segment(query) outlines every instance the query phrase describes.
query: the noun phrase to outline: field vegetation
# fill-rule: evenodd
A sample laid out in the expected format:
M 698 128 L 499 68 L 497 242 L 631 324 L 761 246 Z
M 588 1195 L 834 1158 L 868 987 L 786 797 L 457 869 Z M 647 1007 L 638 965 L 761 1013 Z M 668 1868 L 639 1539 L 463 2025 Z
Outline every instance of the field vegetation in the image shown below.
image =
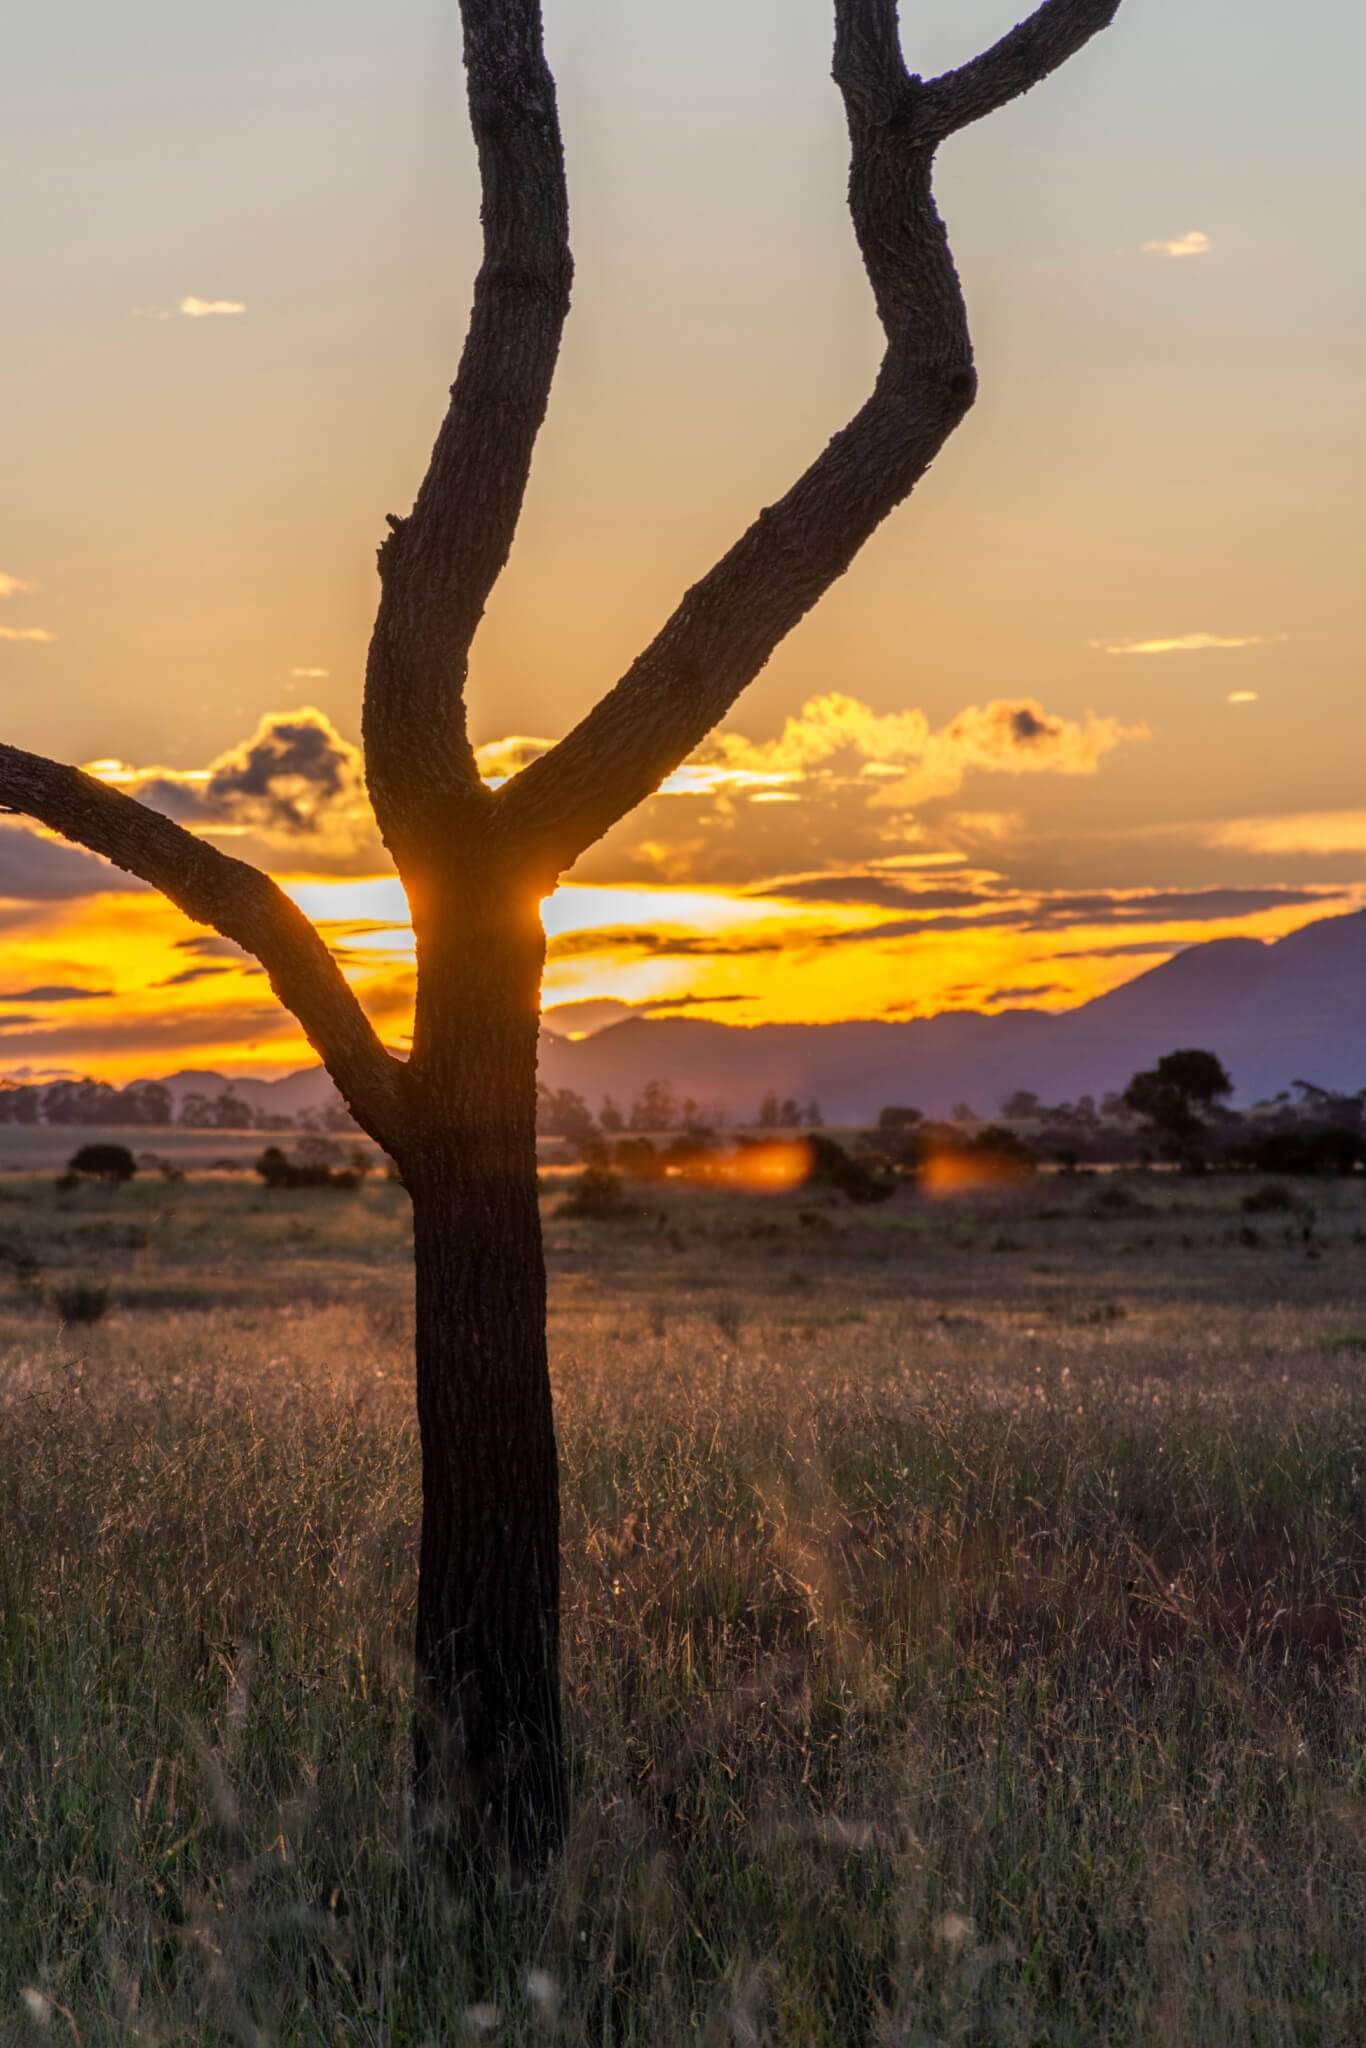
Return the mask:
M 747 1195 L 715 1186 L 632 1185 L 608 1217 L 564 1215 L 567 1186 L 547 1185 L 552 1345 L 563 1471 L 573 1826 L 552 1890 L 533 1900 L 415 1875 L 406 1798 L 413 1688 L 408 1657 L 419 1480 L 411 1378 L 411 1217 L 403 1188 L 372 1173 L 355 1190 L 274 1188 L 228 1171 L 56 1189 L 50 1172 L 0 1179 L 0 1802 L 0 2038 L 17 2042 L 672 2043 L 1348 2043 L 1366 2038 L 1366 1193 L 1360 1179 L 1287 1184 L 1157 1173 L 1066 1174 L 934 1201 L 907 1189 L 860 1207 L 825 1189 Z

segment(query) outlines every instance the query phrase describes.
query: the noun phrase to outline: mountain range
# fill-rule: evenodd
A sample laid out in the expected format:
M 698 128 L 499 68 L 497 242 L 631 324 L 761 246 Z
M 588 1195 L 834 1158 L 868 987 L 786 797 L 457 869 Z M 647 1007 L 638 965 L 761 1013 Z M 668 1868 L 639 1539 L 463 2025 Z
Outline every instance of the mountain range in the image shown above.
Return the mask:
M 1365 911 L 1316 921 L 1275 942 L 1233 937 L 1193 946 L 1072 1011 L 949 1012 L 922 1020 L 737 1026 L 690 1018 L 628 1019 L 575 1041 L 542 1031 L 540 1076 L 548 1088 L 573 1088 L 596 1110 L 606 1093 L 625 1109 L 650 1080 L 668 1081 L 677 1097 L 748 1122 L 766 1093 L 818 1102 L 828 1123 L 868 1121 L 886 1103 L 904 1103 L 941 1116 L 963 1101 L 989 1115 L 1015 1090 L 1028 1088 L 1049 1102 L 1122 1088 L 1132 1074 L 1178 1046 L 1203 1046 L 1217 1053 L 1235 1082 L 1235 1100 L 1246 1105 L 1287 1088 L 1298 1078 L 1350 1093 L 1366 1086 L 1366 915 Z M 256 1107 L 294 1115 L 336 1099 L 328 1077 L 316 1067 L 274 1081 L 234 1080 L 233 1088 Z M 218 1074 L 188 1073 L 167 1077 L 177 1101 L 192 1090 L 214 1095 L 226 1084 Z

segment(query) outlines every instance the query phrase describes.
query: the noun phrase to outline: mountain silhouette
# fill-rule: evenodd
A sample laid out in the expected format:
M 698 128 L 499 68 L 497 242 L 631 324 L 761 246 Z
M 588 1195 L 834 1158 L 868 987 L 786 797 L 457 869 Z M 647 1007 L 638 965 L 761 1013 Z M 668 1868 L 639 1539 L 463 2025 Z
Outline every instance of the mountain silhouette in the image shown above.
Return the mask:
M 1178 1046 L 1207 1046 L 1222 1058 L 1242 1103 L 1265 1098 L 1301 1078 L 1348 1092 L 1366 1086 L 1366 911 L 1317 921 L 1274 943 L 1235 937 L 1198 944 L 1070 1012 L 952 1012 L 912 1021 L 739 1027 L 690 1018 L 629 1020 L 572 1043 L 543 1034 L 540 1076 L 549 1087 L 573 1087 L 595 1108 L 605 1092 L 625 1107 L 649 1079 L 667 1079 L 677 1095 L 751 1119 L 764 1093 L 818 1100 L 829 1122 L 863 1122 L 885 1104 L 902 1101 L 941 1116 L 962 1100 L 989 1114 L 1015 1089 L 1032 1089 L 1048 1102 L 1122 1088 L 1132 1074 Z
M 1243 1104 L 1270 1096 L 1301 1078 L 1350 1093 L 1366 1085 L 1366 911 L 1316 921 L 1275 942 L 1232 937 L 1193 946 L 1069 1013 L 1012 1010 L 990 1015 L 963 1010 L 905 1022 L 861 1020 L 825 1025 L 781 1024 L 740 1027 L 695 1018 L 627 1019 L 576 1041 L 542 1030 L 539 1078 L 550 1088 L 574 1088 L 595 1112 L 607 1093 L 625 1110 L 650 1080 L 668 1081 L 677 1096 L 736 1121 L 753 1121 L 764 1094 L 818 1101 L 827 1122 L 866 1123 L 884 1104 L 905 1103 L 940 1116 L 962 1101 L 989 1115 L 1016 1089 L 1031 1089 L 1048 1102 L 1122 1089 L 1132 1074 L 1179 1046 L 1204 1046 L 1222 1058 Z M 336 1090 L 321 1067 L 304 1069 L 272 1082 L 193 1070 L 166 1077 L 178 1106 L 191 1091 L 213 1096 L 229 1085 L 255 1108 L 295 1115 L 336 1105 Z

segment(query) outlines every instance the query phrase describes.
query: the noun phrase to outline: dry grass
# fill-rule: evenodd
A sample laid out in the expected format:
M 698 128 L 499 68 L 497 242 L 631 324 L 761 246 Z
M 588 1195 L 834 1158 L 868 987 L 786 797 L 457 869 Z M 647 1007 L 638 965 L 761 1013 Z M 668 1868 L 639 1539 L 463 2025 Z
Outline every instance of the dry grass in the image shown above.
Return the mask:
M 136 1266 L 90 1250 L 140 1212 L 88 1199 L 77 1215 L 36 1194 L 0 1214 L 55 1273 L 72 1244 L 114 1290 L 103 1322 L 58 1333 L 30 1283 L 1 1312 L 0 2034 L 13 2040 L 442 2043 L 468 2038 L 614 2043 L 1351 2043 L 1366 2038 L 1365 1265 L 1349 1204 L 1312 1265 L 1300 1235 L 1272 1253 L 1235 1244 L 1214 1190 L 1200 1216 L 1145 1208 L 1097 1241 L 1085 1193 L 900 1219 L 829 1212 L 840 1238 L 800 1225 L 793 1205 L 667 1207 L 635 1230 L 557 1226 L 554 1345 L 565 1476 L 569 1715 L 576 1785 L 572 1843 L 540 1910 L 413 1880 L 404 1829 L 410 1692 L 405 1649 L 417 1496 L 398 1196 L 375 1189 L 370 1228 L 328 1196 L 260 1214 L 242 1189 L 191 1185 L 168 1213 L 149 1190 Z M 1145 1257 L 1117 1246 L 1118 1229 L 1158 1238 Z M 304 1228 L 306 1300 L 289 1306 Z

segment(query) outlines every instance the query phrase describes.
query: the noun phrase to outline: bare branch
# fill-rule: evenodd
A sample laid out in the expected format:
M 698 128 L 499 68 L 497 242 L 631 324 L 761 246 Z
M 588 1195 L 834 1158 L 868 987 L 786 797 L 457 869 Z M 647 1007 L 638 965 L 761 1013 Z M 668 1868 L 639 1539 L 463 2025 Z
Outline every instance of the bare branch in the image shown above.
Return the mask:
M 993 112 L 1030 89 L 1062 65 L 1114 19 L 1121 0 L 1049 0 L 984 54 L 924 85 L 921 116 L 938 140 Z
M 404 1122 L 404 1067 L 383 1048 L 321 936 L 294 903 L 263 872 L 219 852 L 164 816 L 76 769 L 0 744 L 0 804 L 32 818 L 152 885 L 195 922 L 209 925 L 244 948 L 264 965 L 277 998 L 295 1015 L 359 1121 L 380 1142 L 391 1147 Z
M 558 872 L 662 781 L 716 725 L 787 634 L 841 574 L 884 518 L 908 495 L 974 401 L 976 382 L 966 311 L 948 240 L 931 192 L 934 150 L 946 132 L 1031 86 L 1112 18 L 1120 0 L 1051 0 L 986 56 L 928 87 L 907 72 L 899 45 L 897 0 L 836 0 L 835 78 L 845 102 L 851 140 L 850 211 L 888 345 L 872 395 L 786 495 L 763 513 L 722 560 L 686 596 L 665 627 L 609 694 L 557 745 L 502 788 L 494 802 L 495 834 L 539 849 L 546 871 Z
M 364 729 L 370 791 L 382 831 L 403 868 L 428 830 L 450 833 L 463 815 L 483 816 L 486 797 L 466 734 L 463 692 L 470 646 L 491 590 L 508 557 L 553 376 L 572 282 L 566 189 L 554 83 L 544 57 L 539 0 L 461 0 L 469 106 L 482 180 L 484 248 L 470 324 L 449 407 L 412 514 L 398 521 L 380 552 L 382 595 L 367 670 Z

